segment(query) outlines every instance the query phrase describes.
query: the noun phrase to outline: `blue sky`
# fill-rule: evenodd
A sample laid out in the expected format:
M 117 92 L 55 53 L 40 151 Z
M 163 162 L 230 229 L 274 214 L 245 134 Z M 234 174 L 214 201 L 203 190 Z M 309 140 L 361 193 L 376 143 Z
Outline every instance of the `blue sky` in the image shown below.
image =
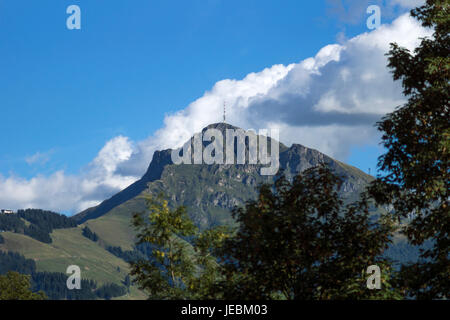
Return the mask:
M 224 79 L 243 79 L 252 72 L 260 72 L 275 65 L 287 66 L 315 56 L 321 48 L 331 44 L 342 43 L 360 34 L 371 32 L 366 26 L 366 6 L 375 3 L 382 7 L 382 24 L 389 24 L 409 9 L 402 0 L 382 1 L 309 1 L 287 0 L 276 1 L 254 0 L 125 1 L 87 0 L 46 0 L 36 1 L 14 0 L 0 0 L 0 115 L 2 130 L 0 137 L 0 184 L 12 179 L 28 186 L 35 177 L 46 178 L 61 172 L 73 178 L 89 170 L 110 141 L 118 141 L 121 146 L 131 143 L 133 150 L 141 148 L 148 137 L 157 136 L 157 131 L 167 125 L 167 117 L 185 109 Z M 344 152 L 320 149 L 320 145 L 304 135 L 293 136 L 294 127 L 289 127 L 286 142 L 295 142 L 311 146 L 337 157 L 366 171 L 370 167 L 374 173 L 377 157 L 382 150 L 377 145 L 376 137 L 349 143 Z M 81 8 L 81 30 L 67 30 L 66 25 L 66 8 L 74 3 Z M 54 209 L 55 204 L 29 200 L 23 200 L 23 206 L 35 204 Z M 11 206 L 21 206 L 20 200 L 9 201 L 5 195 L 0 201 Z M 236 118 L 236 124 L 262 126 L 267 123 L 242 122 Z M 72 212 L 78 209 L 72 206 L 59 211 Z M 116 191 L 112 186 L 106 190 L 105 196 Z M 90 197 L 90 204 L 100 199 Z M 216 109 L 202 111 L 216 113 Z

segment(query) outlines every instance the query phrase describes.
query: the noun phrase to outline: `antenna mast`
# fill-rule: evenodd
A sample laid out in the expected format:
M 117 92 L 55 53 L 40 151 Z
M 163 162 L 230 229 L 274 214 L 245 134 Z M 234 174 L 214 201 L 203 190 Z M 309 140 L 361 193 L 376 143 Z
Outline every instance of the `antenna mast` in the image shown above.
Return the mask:
M 225 124 L 226 118 L 226 102 L 224 102 L 223 109 L 223 121 Z

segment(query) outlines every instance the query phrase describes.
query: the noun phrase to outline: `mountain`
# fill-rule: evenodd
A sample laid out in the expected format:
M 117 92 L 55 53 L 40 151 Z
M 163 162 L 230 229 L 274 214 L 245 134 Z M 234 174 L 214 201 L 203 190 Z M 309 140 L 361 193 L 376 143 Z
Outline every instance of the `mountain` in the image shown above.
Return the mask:
M 274 176 L 261 176 L 260 169 L 265 166 L 258 164 L 215 164 L 211 165 L 201 164 L 173 164 L 171 157 L 172 149 L 156 151 L 145 175 L 139 180 L 99 205 L 81 212 L 73 217 L 79 224 L 119 211 L 125 214 L 144 209 L 144 201 L 138 197 L 145 192 L 156 195 L 162 192 L 170 198 L 170 203 L 175 206 L 182 205 L 186 206 L 191 216 L 198 225 L 205 228 L 214 225 L 232 222 L 230 213 L 233 207 L 242 205 L 248 200 L 256 197 L 256 188 L 259 184 L 273 182 Z M 287 147 L 280 142 L 280 168 L 288 177 L 292 177 L 302 171 L 323 162 L 332 167 L 336 173 L 344 177 L 344 183 L 340 191 L 343 198 L 348 199 L 354 199 L 373 178 L 356 168 L 338 161 L 316 150 L 297 144 Z M 218 129 L 225 138 L 227 129 L 238 130 L 239 128 L 223 123 L 217 123 L 208 126 L 202 130 L 203 134 L 208 129 Z M 248 141 L 246 141 L 246 154 L 248 155 Z M 203 149 L 208 145 L 203 142 Z M 273 141 L 269 140 L 269 147 Z

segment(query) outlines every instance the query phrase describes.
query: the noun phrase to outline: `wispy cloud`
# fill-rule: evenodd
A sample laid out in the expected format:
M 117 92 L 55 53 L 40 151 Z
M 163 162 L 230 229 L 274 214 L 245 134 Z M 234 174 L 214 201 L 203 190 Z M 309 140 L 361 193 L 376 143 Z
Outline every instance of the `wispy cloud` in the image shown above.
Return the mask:
M 36 164 L 40 165 L 44 165 L 50 161 L 51 157 L 51 156 L 54 152 L 54 150 L 49 150 L 51 151 L 43 152 L 37 152 L 34 154 L 25 158 L 25 162 L 30 165 L 34 165 Z

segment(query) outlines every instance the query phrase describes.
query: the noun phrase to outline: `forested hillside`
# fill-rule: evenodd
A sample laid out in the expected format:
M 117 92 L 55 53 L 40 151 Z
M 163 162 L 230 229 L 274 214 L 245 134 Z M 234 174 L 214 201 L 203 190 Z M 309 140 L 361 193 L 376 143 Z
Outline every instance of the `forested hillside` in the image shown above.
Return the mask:
M 71 219 L 66 216 L 54 212 L 35 209 L 28 209 L 26 210 L 19 210 L 16 214 L 0 215 L 0 231 L 11 231 L 15 233 L 20 233 L 31 237 L 32 238 L 45 243 L 51 243 L 52 241 L 50 234 L 54 229 L 75 228 L 77 224 Z

